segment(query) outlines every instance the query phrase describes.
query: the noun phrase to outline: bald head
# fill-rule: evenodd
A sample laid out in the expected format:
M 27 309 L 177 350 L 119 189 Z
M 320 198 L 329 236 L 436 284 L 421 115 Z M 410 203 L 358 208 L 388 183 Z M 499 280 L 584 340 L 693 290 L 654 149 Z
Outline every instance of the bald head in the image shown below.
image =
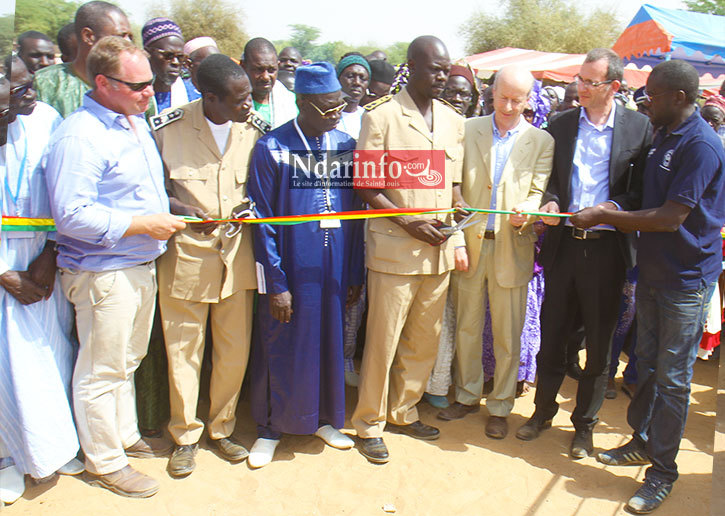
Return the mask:
M 408 48 L 407 55 L 408 61 L 417 60 L 434 57 L 440 57 L 444 56 L 449 59 L 447 48 L 441 40 L 434 36 L 421 36 L 414 39 L 410 44 Z
M 529 97 L 535 80 L 529 71 L 516 65 L 509 65 L 502 68 L 497 72 L 492 89 L 493 89 L 494 120 L 499 131 L 504 134 L 518 125 L 522 114 L 527 105 Z
M 494 95 L 497 88 L 505 87 L 509 89 L 515 90 L 523 94 L 528 98 L 534 85 L 534 78 L 528 70 L 518 65 L 506 65 L 498 71 L 495 77 L 493 85 Z

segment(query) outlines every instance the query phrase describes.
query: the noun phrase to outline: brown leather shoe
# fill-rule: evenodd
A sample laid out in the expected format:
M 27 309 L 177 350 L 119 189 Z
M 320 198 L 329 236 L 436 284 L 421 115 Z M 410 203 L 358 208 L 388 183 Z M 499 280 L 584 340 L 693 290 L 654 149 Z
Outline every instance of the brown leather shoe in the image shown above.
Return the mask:
M 152 478 L 134 469 L 129 464 L 120 470 L 108 474 L 100 475 L 95 475 L 88 472 L 85 473 L 87 484 L 98 487 L 103 487 L 119 495 L 134 498 L 145 498 L 150 497 L 157 493 L 160 487 L 158 482 Z
M 222 457 L 231 462 L 237 462 L 245 459 L 250 455 L 246 448 L 231 438 L 222 438 L 217 440 L 211 438 L 210 440 L 217 448 Z
M 142 438 L 125 450 L 126 457 L 143 458 L 150 458 L 167 456 L 174 448 L 173 444 L 164 438 L 147 438 Z
M 388 431 L 406 435 L 415 438 L 423 440 L 434 440 L 439 438 L 440 432 L 437 428 L 423 423 L 420 420 L 413 423 L 405 425 L 399 425 L 388 422 L 385 428 Z
M 487 437 L 494 439 L 504 439 L 508 432 L 508 426 L 507 421 L 505 417 L 495 416 L 490 416 L 486 425 L 485 429 L 485 433 Z
M 446 421 L 448 421 L 460 419 L 471 413 L 479 412 L 480 408 L 480 404 L 471 405 L 467 405 L 457 402 L 444 409 L 443 409 L 437 414 L 437 418 Z

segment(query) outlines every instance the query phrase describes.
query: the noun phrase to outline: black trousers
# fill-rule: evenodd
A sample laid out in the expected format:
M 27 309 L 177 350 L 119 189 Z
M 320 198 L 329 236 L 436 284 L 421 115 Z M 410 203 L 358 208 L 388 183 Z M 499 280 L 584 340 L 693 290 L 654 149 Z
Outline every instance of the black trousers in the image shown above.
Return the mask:
M 572 237 L 570 231 L 566 230 L 560 241 L 555 262 L 549 269 L 545 269 L 545 291 L 541 314 L 541 346 L 537 358 L 537 371 L 538 377 L 535 399 L 535 416 L 542 419 L 551 419 L 558 410 L 557 395 L 566 373 L 567 357 L 567 348 L 573 334 L 583 321 L 586 343 L 587 360 L 583 375 L 578 385 L 575 410 L 570 418 L 576 429 L 592 429 L 598 420 L 597 414 L 604 400 L 611 350 L 611 341 L 617 320 L 625 274 L 625 262 L 614 231 L 601 232 L 598 239 L 579 240 Z

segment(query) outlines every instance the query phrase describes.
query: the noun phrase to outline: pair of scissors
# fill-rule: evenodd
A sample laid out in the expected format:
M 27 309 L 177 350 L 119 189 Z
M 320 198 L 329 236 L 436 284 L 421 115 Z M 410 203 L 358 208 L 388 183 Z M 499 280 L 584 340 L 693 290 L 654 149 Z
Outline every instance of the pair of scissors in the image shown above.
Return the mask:
M 466 216 L 460 221 L 452 226 L 446 225 L 439 221 L 436 225 L 436 229 L 443 234 L 446 238 L 446 240 L 457 231 L 461 230 L 473 224 L 474 220 L 473 219 L 477 213 L 473 212 Z
M 232 210 L 231 219 L 257 218 L 254 212 L 255 203 L 248 198 L 244 198 L 241 204 L 249 203 L 249 207 L 238 211 Z M 240 233 L 242 229 L 242 222 L 227 222 L 227 230 L 225 234 L 226 237 L 231 238 Z

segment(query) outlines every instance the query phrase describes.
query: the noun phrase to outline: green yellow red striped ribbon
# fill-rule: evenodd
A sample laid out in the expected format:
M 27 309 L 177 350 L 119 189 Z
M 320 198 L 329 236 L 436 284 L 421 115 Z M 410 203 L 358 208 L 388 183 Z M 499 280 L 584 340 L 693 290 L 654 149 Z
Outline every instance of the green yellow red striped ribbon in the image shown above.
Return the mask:
M 361 210 L 331 213 L 291 215 L 265 218 L 230 218 L 205 220 L 195 217 L 181 216 L 184 222 L 193 223 L 215 222 L 220 223 L 237 222 L 253 224 L 292 225 L 329 219 L 346 220 L 356 220 L 400 216 L 450 213 L 456 211 L 452 209 L 423 209 L 398 208 L 390 209 Z M 46 218 L 33 218 L 9 216 L 2 215 L 2 231 L 55 231 L 54 219 Z M 516 212 L 504 210 L 494 210 L 470 208 L 468 211 L 481 213 L 507 215 Z M 571 215 L 567 213 L 556 214 L 536 212 L 522 212 L 523 215 L 565 217 Z

